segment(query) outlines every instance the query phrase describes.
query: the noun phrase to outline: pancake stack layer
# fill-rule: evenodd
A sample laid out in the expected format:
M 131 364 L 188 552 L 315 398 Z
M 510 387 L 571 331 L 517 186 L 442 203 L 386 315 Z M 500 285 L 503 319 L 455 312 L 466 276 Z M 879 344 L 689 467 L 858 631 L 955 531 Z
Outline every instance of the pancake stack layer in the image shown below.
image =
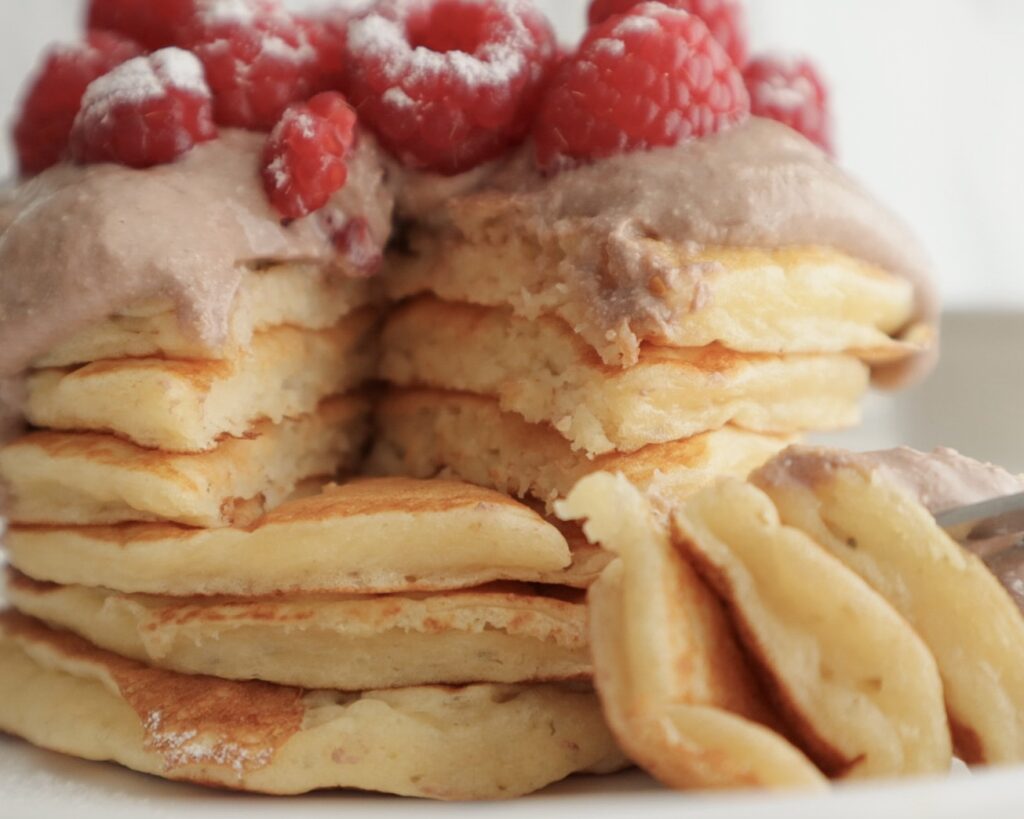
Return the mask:
M 375 372 L 378 316 L 366 281 L 332 282 L 312 266 L 254 268 L 245 274 L 228 343 L 217 349 L 198 348 L 182 336 L 162 305 L 147 305 L 93 327 L 49 354 L 28 377 L 27 416 L 36 429 L 0 449 L 0 476 L 10 490 L 8 599 L 15 609 L 0 616 L 0 728 L 81 758 L 106 759 L 165 777 L 272 793 L 296 793 L 324 787 L 350 787 L 448 799 L 497 798 L 524 794 L 578 771 L 608 772 L 624 765 L 592 691 L 583 591 L 602 567 L 594 549 L 572 549 L 561 531 L 530 509 L 492 491 L 454 482 L 389 479 L 329 483 L 352 474 L 362 460 L 370 429 L 370 400 L 360 391 Z
M 623 472 L 639 486 L 663 494 L 686 495 L 720 474 L 742 477 L 805 432 L 842 428 L 855 423 L 873 368 L 910 355 L 912 345 L 894 338 L 914 316 L 914 292 L 907 281 L 835 251 L 812 247 L 780 250 L 694 250 L 667 240 L 644 240 L 644 254 L 669 259 L 691 275 L 660 282 L 657 300 L 665 312 L 656 325 L 635 320 L 641 313 L 625 285 L 594 294 L 572 273 L 581 263 L 568 238 L 524 218 L 479 222 L 485 195 L 453 207 L 445 228 L 413 231 L 404 251 L 394 255 L 384 278 L 392 297 L 403 301 L 386 319 L 382 335 L 381 375 L 391 387 L 379 405 L 371 469 L 380 474 L 426 477 L 444 473 L 548 504 L 567 495 L 577 480 L 596 470 Z

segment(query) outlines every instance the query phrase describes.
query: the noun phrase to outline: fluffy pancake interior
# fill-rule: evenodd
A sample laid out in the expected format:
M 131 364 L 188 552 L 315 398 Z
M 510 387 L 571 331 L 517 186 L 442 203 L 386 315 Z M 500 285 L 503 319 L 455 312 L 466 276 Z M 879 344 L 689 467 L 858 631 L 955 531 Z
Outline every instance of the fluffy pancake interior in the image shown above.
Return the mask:
M 1024 618 L 999 581 L 979 559 L 962 548 L 939 528 L 933 516 L 908 493 L 881 475 L 824 459 L 812 481 L 772 481 L 769 468 L 751 478 L 772 498 L 784 523 L 804 531 L 886 597 L 917 631 L 936 659 L 945 689 L 946 702 L 959 756 L 970 762 L 1007 763 L 1024 761 Z
M 554 685 L 478 685 L 461 688 L 415 687 L 350 695 L 181 674 L 153 669 L 99 650 L 72 635 L 56 632 L 15 613 L 0 614 L 0 728 L 41 746 L 88 759 L 112 760 L 133 769 L 174 779 L 264 793 L 295 794 L 323 788 L 352 788 L 439 799 L 490 799 L 518 797 L 578 771 L 605 773 L 624 767 L 624 760 L 604 725 L 596 699 L 588 690 Z
M 280 506 L 248 528 L 193 529 L 165 524 L 69 527 L 12 526 L 6 537 L 10 563 L 36 580 L 153 594 L 254 596 L 287 592 L 387 593 L 469 588 L 496 580 L 568 582 L 572 555 L 564 535 L 530 508 L 496 492 L 461 483 L 440 480 L 422 481 L 397 478 L 357 480 Z
M 184 330 L 170 300 L 158 300 L 130 307 L 73 335 L 34 363 L 35 368 L 64 367 L 98 360 L 153 356 L 174 359 L 220 359 L 232 357 L 249 344 L 254 333 L 285 325 L 312 330 L 324 330 L 334 326 L 345 316 L 373 300 L 375 296 L 373 283 L 367 280 L 338 277 L 323 268 L 307 264 L 285 263 L 254 267 L 243 276 L 234 307 L 229 335 L 219 347 L 207 347 Z
M 29 379 L 26 416 L 32 425 L 54 429 L 110 432 L 145 447 L 184 452 L 209 451 L 224 437 L 244 437 L 261 419 L 276 423 L 312 412 L 323 398 L 359 388 L 375 371 L 375 312 L 368 308 L 349 317 L 335 328 L 315 332 L 284 326 L 256 333 L 249 345 L 227 360 L 171 360 L 163 358 L 129 358 L 96 362 L 74 369 L 51 369 L 34 372 Z
M 932 656 L 908 624 L 862 580 L 803 533 L 780 524 L 776 510 L 764 494 L 743 481 L 725 480 L 681 502 L 672 514 L 679 547 L 726 603 L 748 652 L 756 658 L 782 712 L 809 755 L 831 776 L 874 777 L 947 772 L 951 762 L 950 738 L 938 672 Z
M 640 449 L 648 444 L 670 442 L 731 424 L 756 431 L 779 434 L 844 427 L 859 420 L 858 404 L 868 386 L 868 368 L 852 356 L 739 354 L 717 345 L 687 349 L 644 346 L 637 363 L 628 369 L 609 366 L 561 320 L 543 317 L 530 321 L 514 316 L 511 310 L 450 303 L 423 297 L 399 308 L 388 320 L 382 337 L 382 377 L 399 386 L 420 386 L 481 394 L 499 398 L 503 410 L 516 412 L 532 423 L 549 423 L 577 447 L 591 455 Z
M 597 470 L 621 472 L 638 485 L 664 495 L 686 495 L 722 474 L 744 477 L 787 445 L 787 438 L 754 433 L 728 427 L 684 440 L 649 446 L 630 454 L 610 454 L 593 460 L 573 451 L 569 443 L 550 426 L 529 423 L 513 413 L 502 412 L 496 400 L 464 393 L 423 390 L 392 391 L 379 402 L 376 415 L 377 435 L 367 469 L 376 474 L 395 474 L 426 478 L 446 471 L 464 480 L 523 497 L 530 496 L 546 502 L 565 496 L 580 479 Z
M 668 528 L 646 498 L 623 477 L 600 472 L 582 481 L 558 508 L 563 517 L 583 520 L 589 538 L 619 555 L 590 590 L 588 602 L 595 680 L 608 723 L 629 756 L 666 784 L 675 788 L 821 787 L 821 774 L 797 749 L 761 723 L 772 721 L 757 684 L 738 648 L 721 604 L 671 545 Z
M 598 278 L 563 275 L 562 263 L 568 254 L 586 257 L 586 249 L 573 247 L 571 237 L 558 247 L 542 246 L 515 227 L 501 226 L 482 219 L 460 226 L 460 233 L 441 237 L 424 232 L 413 235 L 408 252 L 392 257 L 385 279 L 390 295 L 396 299 L 429 292 L 449 301 L 510 307 L 526 319 L 547 313 L 564 318 L 610 364 L 633 364 L 644 342 L 680 347 L 703 347 L 716 342 L 743 352 L 834 352 L 857 350 L 872 360 L 885 361 L 910 355 L 914 349 L 893 338 L 914 316 L 914 293 L 911 283 L 828 248 L 802 247 L 772 250 L 707 248 L 697 251 L 652 239 L 641 244 L 670 276 L 652 277 L 644 294 L 620 293 L 627 305 L 609 299 Z M 629 299 L 650 299 L 653 294 L 662 307 L 660 320 L 638 320 L 630 308 Z
M 0 478 L 7 482 L 12 496 L 9 517 L 12 522 L 45 525 L 81 525 L 160 520 L 210 527 L 247 524 L 288 497 L 302 480 L 314 476 L 331 475 L 357 467 L 369 430 L 369 400 L 352 396 L 328 399 L 312 414 L 278 423 L 261 422 L 243 439 L 228 439 L 209 452 L 197 454 L 179 454 L 147 449 L 106 434 L 41 431 L 26 435 L 0 450 Z

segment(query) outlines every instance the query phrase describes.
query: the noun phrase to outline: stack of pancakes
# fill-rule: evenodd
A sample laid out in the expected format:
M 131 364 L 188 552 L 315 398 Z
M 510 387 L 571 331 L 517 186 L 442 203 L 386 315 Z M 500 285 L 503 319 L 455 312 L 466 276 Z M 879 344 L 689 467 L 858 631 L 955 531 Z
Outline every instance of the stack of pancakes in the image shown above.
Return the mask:
M 667 259 L 676 276 L 646 276 L 643 286 L 611 280 L 604 291 L 593 284 L 600 275 L 580 268 L 582 238 L 563 225 L 558 232 L 524 219 L 487 219 L 485 195 L 452 204 L 449 224 L 412 230 L 401 253 L 395 253 L 384 281 L 400 306 L 389 315 L 383 328 L 381 374 L 391 387 L 379 406 L 372 469 L 378 473 L 423 477 L 446 473 L 506 492 L 548 503 L 566 496 L 578 479 L 598 469 L 623 473 L 638 486 L 662 493 L 687 494 L 717 475 L 744 476 L 804 432 L 841 428 L 855 423 L 873 368 L 911 356 L 916 332 L 896 338 L 913 325 L 916 294 L 907 280 L 828 248 L 701 249 L 657 238 L 638 240 L 646 259 Z M 614 251 L 610 238 L 604 256 Z
M 437 798 L 494 798 L 521 795 L 578 771 L 608 772 L 624 765 L 592 691 L 583 591 L 602 566 L 591 548 L 572 549 L 563 532 L 529 508 L 491 490 L 454 482 L 395 478 L 344 480 L 360 466 L 370 431 L 371 402 L 363 390 L 376 369 L 379 311 L 367 281 L 336 281 L 313 266 L 276 265 L 246 271 L 226 344 L 206 349 L 182 334 L 169 303 L 145 304 L 93 326 L 46 354 L 27 379 L 27 417 L 35 429 L 0 450 L 0 478 L 9 490 L 8 597 L 15 609 L 0 617 L 0 728 L 50 748 L 171 778 L 273 793 L 296 793 L 324 787 L 350 787 Z

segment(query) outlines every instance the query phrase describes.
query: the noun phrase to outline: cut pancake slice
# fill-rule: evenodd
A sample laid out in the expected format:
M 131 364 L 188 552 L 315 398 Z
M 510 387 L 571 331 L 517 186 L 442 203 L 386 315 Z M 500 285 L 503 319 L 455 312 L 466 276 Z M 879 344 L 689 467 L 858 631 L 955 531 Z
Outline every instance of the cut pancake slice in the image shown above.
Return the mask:
M 743 644 L 756 663 L 789 727 L 809 756 L 831 777 L 864 778 L 947 772 L 952 760 L 950 733 L 943 703 L 942 686 L 934 659 L 915 632 L 889 604 L 856 575 L 798 530 L 782 525 L 770 500 L 750 484 L 732 479 L 704 490 L 676 505 L 672 516 L 677 544 L 708 584 L 720 595 L 735 622 Z
M 278 507 L 251 527 L 201 530 L 165 524 L 130 524 L 108 527 L 13 527 L 4 535 L 10 564 L 36 580 L 113 589 L 124 592 L 179 596 L 224 595 L 247 597 L 288 593 L 394 593 L 467 589 L 494 581 L 551 582 L 573 586 L 572 553 L 561 532 L 528 507 L 494 491 L 452 481 L 395 479 L 361 479 Z
M 312 689 L 323 688 L 350 691 L 434 684 L 509 683 L 589 679 L 591 672 L 582 592 L 544 593 L 540 587 L 512 584 L 430 595 L 334 595 L 251 598 L 177 598 L 123 594 L 100 589 L 39 583 L 12 571 L 7 584 L 8 601 L 21 612 L 78 635 L 107 650 L 161 668 L 191 674 L 207 674 L 228 679 L 254 679 Z
M 798 247 L 773 250 L 714 248 L 694 249 L 651 239 L 635 239 L 636 253 L 645 257 L 639 273 L 617 255 L 634 249 L 577 247 L 572 236 L 558 233 L 559 241 L 543 246 L 521 232 L 522 220 L 510 219 L 506 226 L 487 220 L 486 212 L 471 214 L 467 208 L 458 234 L 443 236 L 421 232 L 411 237 L 409 253 L 393 255 L 385 281 L 391 296 L 397 299 L 430 292 L 447 301 L 509 307 L 528 320 L 543 314 L 557 315 L 571 325 L 609 364 L 636 364 L 643 343 L 690 348 L 719 343 L 734 351 L 772 353 L 817 353 L 856 351 L 868 361 L 885 362 L 905 358 L 933 339 L 927 327 L 906 328 L 914 316 L 914 292 L 910 282 L 828 248 Z M 566 256 L 600 267 L 582 273 Z
M 551 426 L 528 423 L 516 414 L 502 412 L 496 400 L 471 394 L 425 390 L 395 391 L 385 396 L 377 406 L 377 438 L 368 468 L 376 473 L 427 478 L 445 471 L 474 483 L 523 497 L 531 496 L 547 503 L 566 496 L 579 479 L 595 471 L 621 472 L 635 483 L 663 495 L 685 495 L 723 475 L 743 477 L 784 448 L 789 440 L 728 427 L 676 442 L 652 445 L 631 454 L 610 454 L 593 460 L 573 451 L 569 443 Z
M 817 788 L 825 782 L 819 771 L 801 752 L 770 728 L 775 721 L 737 644 L 723 606 L 671 544 L 668 528 L 646 497 L 623 477 L 600 472 L 583 480 L 557 509 L 565 519 L 583 520 L 588 537 L 618 555 L 587 594 L 596 685 L 608 723 L 627 755 L 666 785 L 681 789 L 732 788 Z
M 603 722 L 597 700 L 588 689 L 557 684 L 417 687 L 349 694 L 188 675 L 155 669 L 98 649 L 70 634 L 57 632 L 15 613 L 0 614 L 0 729 L 48 749 L 91 760 L 111 760 L 132 769 L 179 781 L 271 794 L 296 794 L 324 788 L 351 788 L 438 799 L 459 800 L 511 798 L 528 793 L 576 772 L 609 773 L 626 764 Z
M 73 335 L 33 363 L 33 367 L 64 367 L 93 361 L 131 357 L 162 357 L 174 359 L 228 359 L 248 345 L 255 333 L 283 325 L 314 330 L 326 330 L 336 325 L 340 319 L 375 299 L 374 283 L 366 279 L 355 279 L 336 275 L 329 269 L 309 264 L 287 263 L 253 267 L 243 276 L 234 304 L 228 337 L 216 346 L 205 344 L 183 328 L 171 300 L 159 300 L 130 307 Z
M 945 697 L 958 754 L 970 763 L 1014 763 L 1024 761 L 1024 618 L 1004 587 L 984 563 L 950 538 L 912 492 L 868 456 L 810 448 L 794 448 L 751 477 L 773 500 L 785 524 L 800 529 L 863 578 L 894 605 L 920 635 L 936 659 L 945 689 Z
M 551 424 L 578 449 L 593 455 L 617 451 L 631 452 L 650 444 L 676 441 L 730 424 L 753 431 L 782 434 L 841 428 L 859 420 L 859 403 L 868 387 L 869 368 L 851 355 L 778 355 L 733 353 L 717 344 L 702 348 L 641 347 L 638 363 L 627 369 L 608 366 L 563 320 L 548 317 L 530 321 L 515 317 L 511 310 L 450 303 L 427 297 L 409 302 L 388 318 L 382 340 L 382 378 L 402 387 L 427 387 L 483 394 L 499 399 L 502 409 L 522 415 L 529 422 Z
M 164 520 L 194 526 L 216 527 L 247 524 L 288 497 L 303 479 L 352 470 L 360 461 L 369 426 L 369 401 L 359 396 L 327 399 L 313 414 L 275 424 L 266 421 L 256 426 L 245 439 L 228 439 L 208 453 L 178 454 L 143 448 L 113 436 L 95 433 L 33 432 L 0 449 L 0 476 L 9 486 L 12 498 L 9 514 L 11 522 L 50 525 L 73 524 L 79 525 Z
M 310 331 L 284 326 L 255 334 L 250 345 L 228 360 L 171 360 L 160 358 L 131 358 L 93 362 L 76 369 L 49 369 L 35 372 L 28 379 L 27 419 L 35 426 L 53 429 L 110 432 L 144 446 L 179 452 L 208 451 L 225 437 L 244 437 L 259 420 L 277 422 L 312 412 L 323 398 L 355 390 L 374 374 L 375 354 L 372 336 L 377 317 L 373 309 L 363 309 L 330 330 Z

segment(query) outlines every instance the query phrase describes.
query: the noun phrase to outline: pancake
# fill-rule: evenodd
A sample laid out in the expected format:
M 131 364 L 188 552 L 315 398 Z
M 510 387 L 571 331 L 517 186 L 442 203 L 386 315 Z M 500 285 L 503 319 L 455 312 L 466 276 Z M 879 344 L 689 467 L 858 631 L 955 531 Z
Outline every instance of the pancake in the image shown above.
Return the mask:
M 649 444 L 675 441 L 731 424 L 753 431 L 786 434 L 846 427 L 859 421 L 859 403 L 868 387 L 869 368 L 851 355 L 770 355 L 732 352 L 717 344 L 702 348 L 641 347 L 638 363 L 627 369 L 609 366 L 564 321 L 546 316 L 532 321 L 516 317 L 511 310 L 442 302 L 428 297 L 404 305 L 389 317 L 383 333 L 381 377 L 401 387 L 418 386 L 476 393 L 498 398 L 503 410 L 520 414 L 529 422 L 551 424 L 579 450 L 595 455 L 616 451 L 633 452 Z
M 1015 763 L 1024 761 L 1024 618 L 1005 588 L 981 560 L 964 549 L 943 531 L 913 493 L 865 458 L 835 451 L 796 447 L 752 477 L 753 482 L 771 497 L 784 524 L 802 530 L 886 597 L 916 630 L 934 655 L 944 684 L 946 702 L 958 755 L 970 763 Z
M 376 418 L 377 432 L 368 467 L 374 473 L 428 478 L 443 472 L 520 497 L 531 496 L 547 503 L 566 496 L 579 479 L 595 471 L 621 472 L 637 484 L 664 495 L 686 495 L 722 474 L 743 477 L 783 448 L 790 439 L 754 433 L 728 427 L 681 441 L 650 446 L 631 454 L 611 454 L 593 459 L 572 451 L 570 444 L 551 426 L 528 423 L 516 414 L 502 412 L 496 400 L 464 393 L 423 390 L 389 392 L 378 404 Z
M 602 719 L 596 697 L 584 688 L 556 685 L 421 687 L 349 694 L 178 674 L 150 668 L 95 648 L 71 634 L 52 631 L 30 619 L 11 613 L 0 616 L 0 730 L 25 738 L 36 745 L 86 759 L 114 761 L 129 768 L 173 780 L 269 794 L 296 794 L 323 788 L 351 788 L 446 800 L 499 799 L 524 795 L 576 772 L 608 773 L 626 765 Z
M 174 521 L 185 525 L 215 527 L 247 524 L 285 499 L 303 479 L 351 470 L 359 463 L 368 430 L 369 401 L 359 396 L 332 398 L 322 403 L 315 413 L 275 424 L 262 421 L 244 438 L 226 440 L 208 453 L 179 454 L 144 448 L 107 434 L 40 431 L 27 434 L 0 450 L 0 478 L 8 484 L 12 497 L 8 515 L 11 522 L 53 525 L 110 524 L 127 521 Z
M 582 593 L 544 594 L 539 588 L 512 584 L 443 594 L 365 596 L 341 595 L 253 598 L 175 598 L 125 594 L 80 586 L 44 584 L 12 572 L 7 583 L 7 601 L 21 612 L 81 636 L 100 648 L 167 670 L 241 680 L 254 679 L 306 688 L 354 691 L 435 684 L 508 683 L 589 679 L 591 672 Z
M 769 727 L 775 721 L 738 646 L 722 605 L 672 546 L 667 525 L 640 491 L 623 477 L 600 472 L 581 482 L 558 508 L 563 518 L 583 520 L 588 538 L 619 555 L 587 594 L 596 685 L 608 723 L 627 755 L 669 787 L 681 789 L 734 788 L 818 788 L 825 782 L 815 766 L 797 749 Z
M 460 213 L 459 231 L 441 235 L 419 230 L 410 238 L 408 252 L 392 255 L 384 281 L 393 299 L 431 293 L 447 301 L 507 307 L 528 320 L 544 314 L 562 317 L 609 365 L 635 365 L 643 343 L 695 349 L 717 343 L 738 352 L 789 353 L 830 353 L 853 351 L 872 363 L 900 360 L 931 340 L 931 332 L 919 326 L 905 331 L 914 316 L 914 291 L 910 282 L 834 250 L 818 247 L 794 247 L 772 250 L 733 248 L 696 248 L 663 241 L 630 237 L 639 254 L 649 254 L 652 260 L 644 282 L 608 282 L 596 271 L 585 279 L 565 273 L 574 267 L 565 258 L 590 259 L 594 250 L 572 244 L 583 240 L 566 231 L 558 234 L 561 243 L 537 244 L 513 219 L 502 225 L 487 220 L 486 214 Z M 599 265 L 629 264 L 616 258 L 613 236 L 601 259 L 592 262 Z M 641 323 L 633 321 L 638 304 L 657 301 L 650 319 Z
M 229 359 L 248 345 L 255 333 L 284 325 L 313 330 L 326 330 L 336 325 L 340 319 L 374 299 L 373 283 L 365 279 L 355 279 L 332 275 L 327 269 L 309 264 L 277 263 L 250 268 L 242 278 L 235 302 L 229 336 L 217 347 L 205 345 L 184 329 L 170 299 L 158 300 L 130 306 L 101 322 L 92 324 L 63 341 L 33 363 L 34 368 L 63 367 L 92 361 L 133 357 L 163 357 L 173 359 Z
M 770 500 L 756 488 L 737 480 L 726 480 L 677 504 L 672 515 L 677 545 L 726 604 L 748 653 L 754 658 L 780 710 L 805 751 L 831 777 L 860 778 L 948 772 L 952 760 L 950 736 L 938 670 L 930 652 L 903 618 L 862 580 L 801 532 L 782 525 Z
M 499 493 L 466 484 L 440 480 L 422 481 L 401 479 L 359 480 L 277 507 L 249 528 L 193 529 L 167 524 L 127 524 L 118 526 L 60 527 L 11 526 L 4 538 L 10 564 L 36 580 L 113 589 L 121 592 L 179 596 L 222 595 L 246 597 L 290 593 L 397 593 L 466 589 L 499 580 L 577 584 L 571 572 L 572 554 L 563 534 L 530 508 Z
M 256 333 L 248 346 L 227 360 L 171 360 L 160 358 L 131 358 L 94 362 L 75 369 L 49 369 L 35 372 L 28 380 L 26 415 L 32 425 L 54 429 L 110 432 L 144 446 L 179 452 L 209 451 L 224 437 L 243 437 L 262 419 L 275 423 L 313 411 L 323 398 L 355 390 L 374 374 L 376 361 L 372 335 L 376 325 L 375 311 L 367 308 L 343 320 L 339 326 L 328 330 L 304 331 L 287 325 Z

